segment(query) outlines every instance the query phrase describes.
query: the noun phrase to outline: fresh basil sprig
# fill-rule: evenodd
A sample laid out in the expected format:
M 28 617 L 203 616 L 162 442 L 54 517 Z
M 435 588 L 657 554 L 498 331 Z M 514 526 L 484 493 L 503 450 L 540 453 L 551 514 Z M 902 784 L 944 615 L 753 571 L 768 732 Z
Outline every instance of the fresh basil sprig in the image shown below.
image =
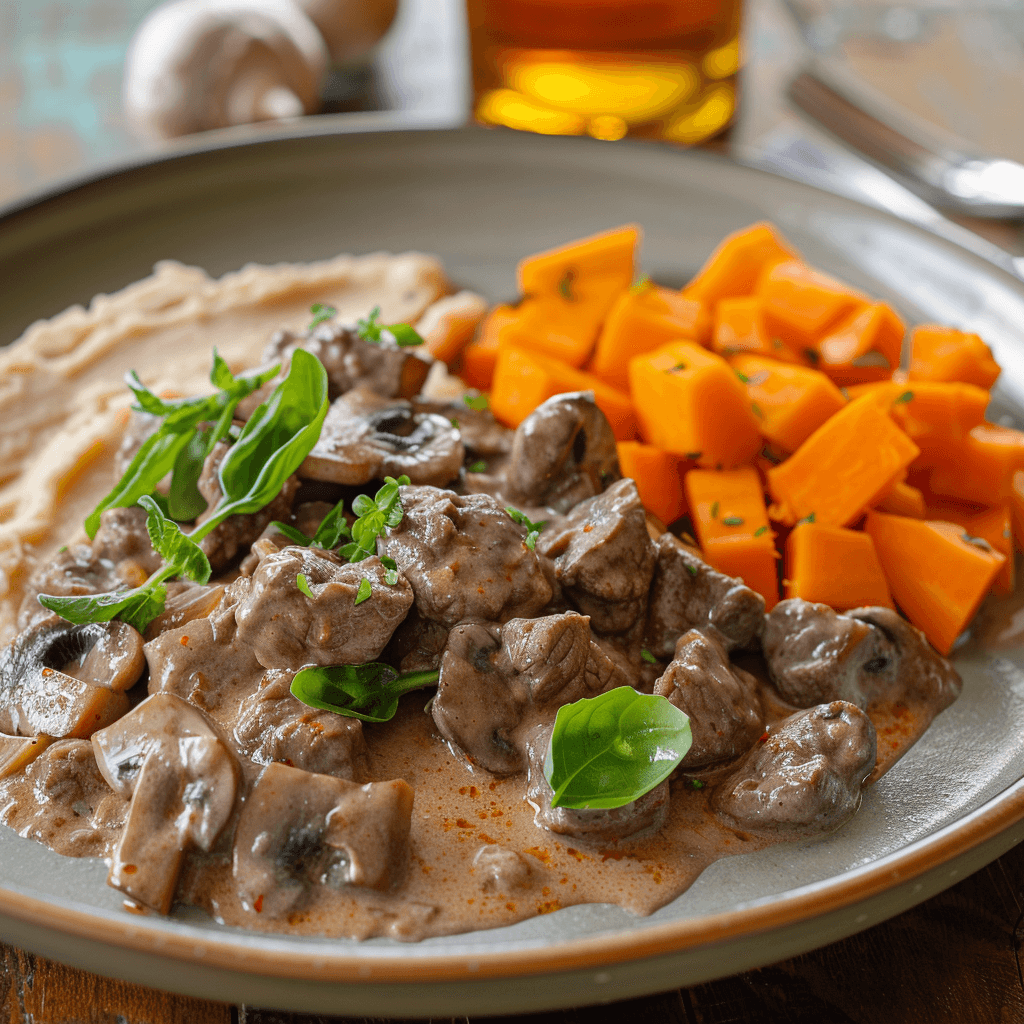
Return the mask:
M 610 809 L 623 806 L 643 796 L 669 777 L 690 748 L 692 741 L 689 718 L 664 696 L 643 694 L 628 686 L 622 686 L 591 698 L 586 698 L 558 709 L 545 760 L 544 773 L 553 791 L 551 805 L 577 809 Z
M 357 319 L 356 332 L 358 336 L 369 343 L 378 344 L 385 340 L 391 340 L 400 347 L 409 347 L 422 345 L 426 342 L 413 327 L 405 322 L 386 326 L 379 323 L 380 307 L 376 306 L 365 319 Z
M 307 329 L 311 331 L 322 323 L 327 321 L 334 317 L 337 313 L 337 309 L 329 304 L 315 303 L 310 308 L 310 312 L 314 318 Z
M 203 461 L 216 443 L 229 433 L 234 412 L 239 402 L 276 375 L 279 368 L 275 366 L 253 375 L 234 377 L 226 363 L 215 351 L 210 380 L 220 389 L 214 395 L 178 400 L 163 400 L 144 387 L 135 370 L 126 375 L 126 383 L 136 397 L 135 409 L 163 417 L 161 425 L 142 445 L 119 482 L 84 521 L 87 535 L 94 537 L 99 527 L 101 514 L 109 508 L 134 506 L 142 495 L 151 494 L 166 474 L 173 471 L 169 507 L 171 515 L 183 521 L 194 518 L 207 506 L 196 488 Z M 210 421 L 216 425 L 206 432 L 201 447 L 196 441 L 199 424 Z
M 439 678 L 439 671 L 424 671 L 401 674 L 385 663 L 372 662 L 364 664 L 304 668 L 296 674 L 291 684 L 291 693 L 308 706 L 375 723 L 387 722 L 395 716 L 400 696 L 411 691 L 436 685 Z
M 527 535 L 524 540 L 525 545 L 531 550 L 535 550 L 535 545 L 540 533 L 547 524 L 547 521 L 533 522 L 521 511 L 512 507 L 506 507 L 506 511 L 511 518 L 517 523 L 526 527 L 527 531 Z
M 82 596 L 39 596 L 40 604 L 76 624 L 109 621 L 117 616 L 142 631 L 163 609 L 166 592 L 164 581 L 179 574 L 206 583 L 210 574 L 209 562 L 197 543 L 230 516 L 259 510 L 274 498 L 317 441 L 329 403 L 326 371 L 317 358 L 304 350 L 294 352 L 288 376 L 279 384 L 269 400 L 257 409 L 221 463 L 222 498 L 208 519 L 186 535 L 166 516 L 152 495 L 142 494 L 137 498 L 147 511 L 147 528 L 155 549 L 165 562 L 144 584 L 134 590 Z
M 269 524 L 297 545 L 331 550 L 339 545 L 341 539 L 350 537 L 351 533 L 344 515 L 344 500 L 338 502 L 322 520 L 312 539 L 294 526 L 278 521 L 273 521 Z
M 351 528 L 352 541 L 340 548 L 340 554 L 351 562 L 357 562 L 376 554 L 376 541 L 386 527 L 396 528 L 401 522 L 404 514 L 400 500 L 399 487 L 410 483 L 409 476 L 402 475 L 397 479 L 385 476 L 385 483 L 372 499 L 366 494 L 357 496 L 353 502 L 353 512 L 358 516 Z

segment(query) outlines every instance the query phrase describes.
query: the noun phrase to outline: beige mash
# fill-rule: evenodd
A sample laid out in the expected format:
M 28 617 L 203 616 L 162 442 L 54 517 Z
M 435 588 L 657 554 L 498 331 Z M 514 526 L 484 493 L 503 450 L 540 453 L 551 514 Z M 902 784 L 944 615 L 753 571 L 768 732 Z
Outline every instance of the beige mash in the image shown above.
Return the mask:
M 379 304 L 382 323 L 417 322 L 450 288 L 439 261 L 431 256 L 413 253 L 345 256 L 306 265 L 249 266 L 215 280 L 200 269 L 169 261 L 159 263 L 151 276 L 110 295 L 98 295 L 86 310 L 79 305 L 29 327 L 23 336 L 0 354 L 0 643 L 13 636 L 23 582 L 39 560 L 49 558 L 60 546 L 84 535 L 80 523 L 113 484 L 112 461 L 125 426 L 132 397 L 122 379 L 133 368 L 152 391 L 185 394 L 210 393 L 211 350 L 215 345 L 235 373 L 258 365 L 264 346 L 277 328 L 303 329 L 310 323 L 309 305 L 319 301 L 336 307 L 342 320 L 362 317 Z M 448 300 L 422 320 L 434 324 Z

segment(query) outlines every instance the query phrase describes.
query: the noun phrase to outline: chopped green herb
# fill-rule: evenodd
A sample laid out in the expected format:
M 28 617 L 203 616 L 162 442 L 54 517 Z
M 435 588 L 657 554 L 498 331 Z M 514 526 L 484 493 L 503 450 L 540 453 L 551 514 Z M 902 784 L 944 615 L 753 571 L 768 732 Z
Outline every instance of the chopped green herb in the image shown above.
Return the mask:
M 687 365 L 684 361 L 680 361 L 673 366 L 670 370 L 664 372 L 669 373 L 686 370 L 687 369 Z
M 702 451 L 687 452 L 685 458 L 691 461 L 697 461 L 702 457 L 703 453 Z
M 739 370 L 734 370 L 736 375 L 741 382 L 746 385 L 750 382 L 750 378 Z
M 512 507 L 506 507 L 506 511 L 515 522 L 526 527 L 527 531 L 527 535 L 524 540 L 525 545 L 530 549 L 534 550 L 537 539 L 540 533 L 546 525 L 548 521 L 533 522 L 522 512 Z
M 454 428 L 459 429 L 459 422 L 457 418 L 453 417 L 449 419 L 451 424 Z
M 914 392 L 911 390 L 907 390 L 899 395 L 893 402 L 893 405 L 897 405 L 904 404 L 913 400 L 914 396 Z
M 469 466 L 467 468 L 469 472 L 476 473 L 484 473 L 487 469 L 487 463 L 483 460 L 477 460 Z
M 558 283 L 559 293 L 568 301 L 575 301 L 576 297 L 573 292 L 573 286 L 576 275 L 575 271 L 571 268 L 567 268 L 563 276 Z
M 640 294 L 652 287 L 653 283 L 648 274 L 644 273 L 630 288 L 630 293 L 635 295 Z
M 845 387 L 840 387 L 839 389 L 841 394 L 847 401 L 851 401 L 851 396 L 849 390 Z
M 316 599 L 310 588 L 308 580 L 305 574 L 299 573 L 296 577 L 296 585 L 298 590 L 299 590 L 310 599 Z
M 357 320 L 356 327 L 356 334 L 365 341 L 374 344 L 378 344 L 385 340 L 392 341 L 400 347 L 409 347 L 423 345 L 425 341 L 410 324 L 395 324 L 386 326 L 379 323 L 380 307 L 376 305 L 366 318 Z
M 641 648 L 641 656 L 644 661 L 650 664 L 657 664 L 657 660 L 651 652 L 645 648 Z
M 761 536 L 767 532 L 768 528 L 766 525 L 762 525 L 755 531 L 753 535 L 755 538 Z
M 395 528 L 400 524 L 404 515 L 400 499 L 399 487 L 410 484 L 409 478 L 404 475 L 397 479 L 390 477 L 385 477 L 385 483 L 372 498 L 365 494 L 357 496 L 353 502 L 352 509 L 358 517 L 350 529 L 351 542 L 340 548 L 340 554 L 351 562 L 357 562 L 376 554 L 376 542 L 386 528 Z
M 315 303 L 310 308 L 310 312 L 314 317 L 308 328 L 310 331 L 314 329 L 322 323 L 334 317 L 337 313 L 337 309 L 331 305 L 319 303 Z
M 487 394 L 480 394 L 474 395 L 467 394 L 463 395 L 463 403 L 471 409 L 479 411 L 486 410 L 489 406 L 489 400 Z
M 782 456 L 773 451 L 770 447 L 766 446 L 762 451 L 762 457 L 774 465 L 780 464 L 783 460 Z
M 372 593 L 372 588 L 369 579 L 363 577 L 358 586 L 354 604 L 358 605 L 369 599 Z
M 398 581 L 398 573 L 397 564 L 394 559 L 386 555 L 381 555 L 380 560 L 385 568 L 385 584 L 392 586 L 396 585 Z
M 689 780 L 691 788 L 695 790 L 700 790 L 706 787 L 706 783 L 699 779 L 692 779 Z
M 558 708 L 544 763 L 544 774 L 552 789 L 551 806 L 579 809 L 612 809 L 635 801 L 668 778 L 693 743 L 688 717 L 663 696 L 643 694 L 628 686 L 622 686 L 591 698 L 585 698 Z
M 58 549 L 58 553 L 65 553 L 68 549 L 68 545 L 64 544 L 62 547 Z
M 697 567 L 691 564 L 686 565 L 687 570 L 692 577 L 696 577 L 698 573 Z
M 304 533 L 293 526 L 276 520 L 268 524 L 291 541 L 294 545 L 310 546 L 310 539 Z
M 751 402 L 751 408 L 756 417 L 760 419 L 764 419 L 764 414 L 760 406 L 755 402 Z
M 777 337 L 772 339 L 772 346 L 777 350 L 783 349 L 783 344 L 781 340 Z
M 717 519 L 720 507 L 720 503 L 716 500 L 712 504 L 710 508 L 710 515 L 712 519 Z
M 812 512 L 798 521 L 797 525 L 806 524 L 813 524 L 816 520 L 816 514 L 812 510 Z
M 730 527 L 743 525 L 744 519 L 738 516 L 731 515 L 725 517 L 721 520 L 722 524 Z

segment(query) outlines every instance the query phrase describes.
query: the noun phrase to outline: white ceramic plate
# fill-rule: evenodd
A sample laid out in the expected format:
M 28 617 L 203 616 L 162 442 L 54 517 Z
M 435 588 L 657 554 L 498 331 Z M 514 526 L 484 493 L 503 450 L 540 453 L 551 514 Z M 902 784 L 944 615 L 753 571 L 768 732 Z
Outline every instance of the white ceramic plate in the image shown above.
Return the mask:
M 14 339 L 29 322 L 145 276 L 157 259 L 172 257 L 219 274 L 247 263 L 319 259 L 341 252 L 418 249 L 441 254 L 454 280 L 501 300 L 512 295 L 514 262 L 524 254 L 627 221 L 644 225 L 643 269 L 661 282 L 683 283 L 726 232 L 760 219 L 772 219 L 811 262 L 892 303 L 912 322 L 935 320 L 980 331 L 1004 368 L 994 413 L 1013 417 L 1024 408 L 1024 284 L 978 256 L 877 210 L 707 155 L 658 147 L 480 131 L 332 134 L 278 134 L 200 140 L 199 147 L 104 176 L 0 214 L 0 342 Z M 900 764 L 867 794 L 859 815 L 835 836 L 718 861 L 684 895 L 649 918 L 635 918 L 610 905 L 575 907 L 505 928 L 407 945 L 247 934 L 194 916 L 165 919 L 127 915 L 99 860 L 67 860 L 0 827 L 0 934 L 7 941 L 93 971 L 214 999 L 333 1013 L 407 1015 L 509 1013 L 615 999 L 684 985 L 779 960 L 855 932 L 919 902 L 995 858 L 1024 836 L 1024 649 L 991 654 L 968 648 L 957 657 L 965 693 Z

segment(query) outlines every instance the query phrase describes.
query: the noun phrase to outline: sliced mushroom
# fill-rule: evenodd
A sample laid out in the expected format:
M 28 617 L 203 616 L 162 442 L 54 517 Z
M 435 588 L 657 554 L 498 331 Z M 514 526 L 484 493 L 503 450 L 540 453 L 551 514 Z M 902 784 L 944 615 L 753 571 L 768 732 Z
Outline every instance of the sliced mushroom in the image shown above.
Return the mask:
M 93 732 L 112 723 L 129 709 L 128 699 L 123 692 L 139 678 L 143 663 L 139 661 L 141 638 L 133 628 L 119 623 L 76 626 L 53 616 L 18 635 L 0 651 L 0 732 L 25 736 L 38 736 L 88 738 Z M 102 654 L 110 651 L 112 658 L 109 667 L 104 665 Z M 101 652 L 94 660 L 89 653 L 99 646 Z M 69 666 L 74 675 L 64 670 Z
M 0 734 L 0 779 L 18 773 L 38 757 L 53 741 L 49 736 L 30 737 L 26 736 L 11 736 Z
M 326 418 L 319 440 L 300 468 L 300 477 L 334 483 L 356 485 L 385 477 L 407 475 L 412 483 L 442 486 L 458 476 L 465 454 L 459 431 L 447 417 L 428 412 L 417 412 L 405 401 L 385 401 L 362 389 L 357 389 L 333 402 Z
M 119 843 L 111 859 L 108 883 L 143 905 L 164 913 L 169 911 L 184 855 L 192 847 L 209 852 L 231 815 L 240 778 L 238 762 L 210 719 L 200 710 L 172 693 L 157 693 L 147 699 L 116 724 L 93 735 L 97 766 L 114 791 L 132 800 L 129 815 Z
M 317 887 L 339 888 L 353 885 L 387 892 L 401 880 L 408 861 L 413 791 L 402 779 L 360 785 L 335 777 L 310 773 L 275 762 L 265 767 L 242 809 L 235 836 L 232 874 L 245 907 L 274 918 L 283 915 Z
M 605 416 L 597 406 L 592 392 L 558 394 L 544 402 L 519 425 L 514 436 L 510 463 L 507 472 L 507 486 L 510 499 L 534 506 L 546 506 L 564 514 L 584 499 L 598 494 L 621 477 L 614 434 Z

